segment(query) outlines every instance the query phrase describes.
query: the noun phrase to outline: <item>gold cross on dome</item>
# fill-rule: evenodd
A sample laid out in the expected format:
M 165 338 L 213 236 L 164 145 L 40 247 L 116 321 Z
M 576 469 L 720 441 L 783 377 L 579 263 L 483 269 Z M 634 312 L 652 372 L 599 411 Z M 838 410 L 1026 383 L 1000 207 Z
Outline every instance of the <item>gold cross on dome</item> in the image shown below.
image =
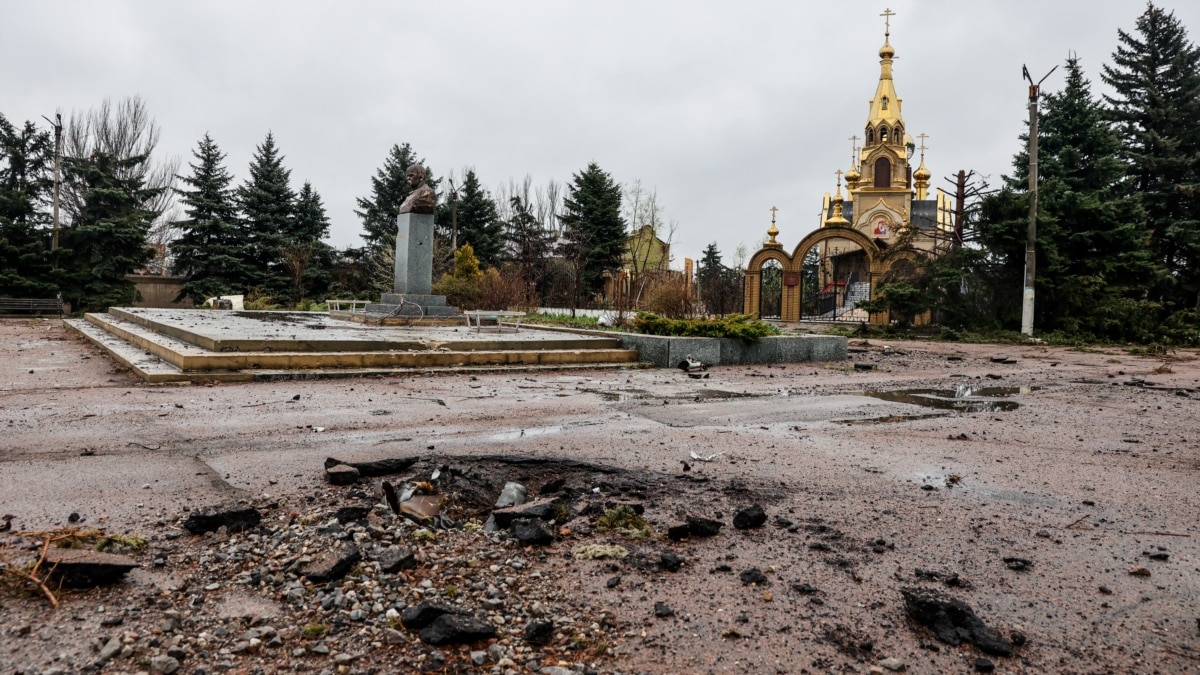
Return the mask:
M 925 152 L 928 148 L 925 144 L 925 140 L 928 138 L 928 134 L 922 133 L 917 135 L 921 142 L 919 149 L 921 152 L 922 161 L 923 161 Z
M 897 15 L 890 8 L 886 8 L 884 12 L 879 15 L 885 18 L 885 37 L 890 36 L 890 17 Z
M 776 212 L 779 210 L 774 206 L 773 206 L 769 209 L 772 213 L 772 222 L 774 225 L 776 217 Z
M 834 172 L 837 176 L 837 184 L 840 189 L 841 176 L 843 175 L 843 171 L 839 169 Z

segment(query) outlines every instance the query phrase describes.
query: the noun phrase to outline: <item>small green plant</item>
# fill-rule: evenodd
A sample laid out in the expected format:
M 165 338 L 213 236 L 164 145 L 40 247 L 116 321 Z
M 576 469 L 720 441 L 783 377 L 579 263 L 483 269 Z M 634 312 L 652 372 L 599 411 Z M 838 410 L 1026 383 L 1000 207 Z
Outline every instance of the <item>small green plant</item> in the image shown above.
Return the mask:
M 322 637 L 328 633 L 329 629 L 327 625 L 319 623 L 312 623 L 304 626 L 302 630 L 303 635 L 309 638 L 318 638 Z
M 436 541 L 436 535 L 433 531 L 423 528 L 413 532 L 412 536 L 419 541 L 424 541 L 431 542 Z
M 449 584 L 444 588 L 444 593 L 447 597 L 454 598 L 458 597 L 459 593 L 459 590 L 457 586 L 453 584 Z
M 573 518 L 574 514 L 569 506 L 563 502 L 555 502 L 552 507 L 553 521 L 557 524 L 561 525 L 567 522 Z
M 651 532 L 649 525 L 642 516 L 638 515 L 632 507 L 628 505 L 622 504 L 607 510 L 597 519 L 596 528 L 598 532 L 613 532 L 634 538 L 644 538 L 649 536 Z

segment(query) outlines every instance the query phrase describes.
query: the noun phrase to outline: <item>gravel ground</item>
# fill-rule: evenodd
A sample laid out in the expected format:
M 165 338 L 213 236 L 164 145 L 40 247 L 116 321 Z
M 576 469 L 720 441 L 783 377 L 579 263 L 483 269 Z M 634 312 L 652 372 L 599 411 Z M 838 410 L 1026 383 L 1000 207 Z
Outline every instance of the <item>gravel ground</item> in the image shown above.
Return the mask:
M 31 593 L 0 592 L 0 672 L 365 673 L 409 672 L 574 673 L 1063 672 L 1200 672 L 1200 562 L 1198 513 L 1200 360 L 1190 351 L 1138 357 L 1121 350 L 852 341 L 849 363 L 715 368 L 696 380 L 677 370 L 625 370 L 414 377 L 204 386 L 148 386 L 136 382 L 52 320 L 0 320 L 0 509 L 14 518 L 2 555 L 17 564 L 36 555 L 21 533 L 70 525 L 148 538 L 123 584 L 63 593 L 58 611 Z M 412 469 L 386 480 L 427 479 L 437 468 L 453 529 L 426 528 L 393 515 L 380 497 L 379 477 L 340 487 L 325 483 L 323 461 L 330 456 L 349 461 L 419 457 Z M 510 531 L 482 531 L 491 503 L 509 480 L 556 501 L 549 544 L 521 544 Z M 464 644 L 431 645 L 404 617 L 424 600 L 495 630 L 495 636 Z M 182 523 L 201 506 L 237 503 L 254 507 L 263 521 L 246 531 L 190 534 Z M 619 503 L 643 511 L 650 536 L 604 529 L 601 515 Z M 938 630 L 919 623 L 901 591 L 911 597 L 951 597 Z M 339 579 L 313 581 L 325 557 L 353 547 L 360 556 Z M 722 522 L 714 537 L 683 527 L 690 517 Z M 764 523 L 743 529 L 746 509 L 761 506 Z M 955 613 L 965 603 L 979 619 L 974 624 Z M 605 550 L 625 557 L 590 559 Z

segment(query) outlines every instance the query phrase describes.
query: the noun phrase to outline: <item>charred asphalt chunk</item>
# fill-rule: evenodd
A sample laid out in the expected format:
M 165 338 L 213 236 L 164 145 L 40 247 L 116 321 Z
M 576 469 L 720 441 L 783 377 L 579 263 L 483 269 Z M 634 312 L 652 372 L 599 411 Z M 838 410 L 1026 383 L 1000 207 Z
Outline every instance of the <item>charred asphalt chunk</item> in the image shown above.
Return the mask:
M 190 513 L 183 525 L 185 529 L 194 534 L 201 534 L 212 531 L 216 531 L 222 527 L 226 527 L 229 532 L 240 532 L 256 526 L 261 522 L 261 515 L 258 510 L 251 506 L 236 504 L 226 504 L 199 509 Z
M 683 558 L 670 551 L 664 551 L 660 556 L 659 564 L 665 571 L 674 572 L 678 571 L 684 562 Z
M 690 537 L 710 537 L 718 534 L 723 524 L 719 521 L 701 517 L 689 516 L 686 520 L 685 524 L 673 526 L 668 529 L 668 537 L 673 540 L 678 540 Z
M 351 485 L 357 482 L 360 476 L 360 472 L 355 467 L 344 464 L 338 464 L 326 469 L 325 475 L 327 482 L 333 485 Z
M 758 568 L 751 568 L 740 573 L 739 577 L 742 583 L 746 585 L 754 584 L 755 585 L 765 585 L 769 584 L 769 581 L 765 574 Z
M 756 504 L 740 511 L 734 516 L 733 524 L 736 529 L 742 530 L 759 528 L 763 526 L 767 520 L 767 516 L 762 507 Z
M 508 528 L 515 519 L 532 519 L 549 520 L 553 519 L 556 511 L 556 505 L 560 500 L 555 497 L 549 497 L 517 505 L 494 509 L 492 513 L 498 528 Z
M 538 520 L 526 519 L 512 520 L 510 527 L 510 534 L 523 545 L 547 545 L 553 542 L 554 535 L 545 524 Z
M 545 620 L 533 620 L 526 624 L 523 635 L 525 641 L 534 644 L 546 644 L 553 638 L 555 626 L 553 621 Z
M 901 589 L 908 615 L 916 621 L 933 629 L 940 641 L 956 646 L 969 641 L 986 653 L 998 656 L 1012 656 L 1013 644 L 1002 638 L 998 631 L 985 625 L 966 603 L 932 589 L 908 587 Z
M 298 569 L 298 573 L 314 582 L 334 581 L 343 577 L 362 559 L 361 553 L 355 545 L 347 542 L 341 542 L 314 557 L 310 562 L 304 564 Z
M 414 568 L 417 564 L 414 552 L 412 548 L 404 546 L 390 546 L 379 553 L 377 559 L 383 572 L 394 573 L 406 569 Z
M 495 628 L 489 624 L 469 616 L 458 614 L 442 614 L 435 619 L 427 626 L 419 631 L 419 638 L 427 644 L 434 645 L 460 644 L 471 643 L 495 637 Z
M 326 459 L 324 465 L 327 472 L 339 466 L 348 466 L 356 469 L 361 476 L 370 477 L 375 477 L 401 473 L 408 470 L 419 461 L 419 457 L 397 458 L 389 458 L 380 460 L 364 462 L 347 462 L 330 457 Z
M 461 614 L 466 610 L 435 600 L 430 599 L 422 601 L 415 605 L 405 608 L 401 614 L 400 619 L 403 626 L 410 630 L 419 630 L 430 625 L 439 617 L 446 614 Z
M 370 507 L 360 506 L 347 506 L 339 508 L 336 512 L 335 516 L 338 522 L 342 524 L 353 522 L 359 522 L 365 520 L 370 510 Z

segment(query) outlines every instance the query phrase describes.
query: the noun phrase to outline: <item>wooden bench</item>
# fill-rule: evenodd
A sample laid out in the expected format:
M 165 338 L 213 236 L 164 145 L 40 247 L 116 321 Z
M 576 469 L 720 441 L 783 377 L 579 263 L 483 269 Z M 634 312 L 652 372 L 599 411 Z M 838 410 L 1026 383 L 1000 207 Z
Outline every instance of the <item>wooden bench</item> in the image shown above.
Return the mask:
M 485 319 L 495 321 L 495 326 L 487 326 L 488 329 L 498 332 L 519 332 L 521 318 L 525 318 L 525 313 L 520 311 L 486 310 L 472 310 L 462 312 L 467 319 L 468 328 L 474 327 L 476 332 L 480 332 L 484 327 L 481 322 Z M 513 319 L 515 325 L 511 327 L 506 327 L 501 324 L 501 319 Z M 472 325 L 472 317 L 475 321 Z
M 328 310 L 341 311 L 345 305 L 348 312 L 355 312 L 365 308 L 369 301 L 365 300 L 353 300 L 331 299 L 326 299 L 325 304 Z
M 0 298 L 0 315 L 19 313 L 40 315 L 44 313 L 53 313 L 61 317 L 63 313 L 63 301 L 58 298 Z

